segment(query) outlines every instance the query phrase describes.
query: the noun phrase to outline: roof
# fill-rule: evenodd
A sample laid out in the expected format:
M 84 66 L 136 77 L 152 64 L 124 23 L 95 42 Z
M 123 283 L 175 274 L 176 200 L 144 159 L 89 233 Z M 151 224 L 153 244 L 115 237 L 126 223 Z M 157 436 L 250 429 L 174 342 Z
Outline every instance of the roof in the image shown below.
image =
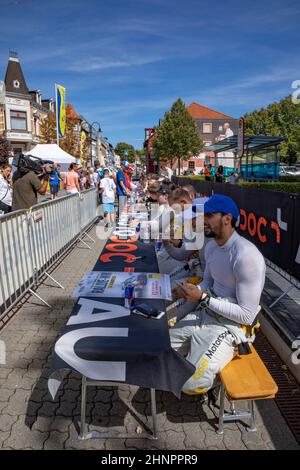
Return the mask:
M 193 119 L 234 119 L 233 117 L 219 112 L 194 102 L 187 106 L 187 109 L 191 115 Z
M 244 147 L 250 150 L 256 149 L 259 147 L 266 147 L 274 145 L 279 145 L 286 138 L 282 136 L 275 137 L 277 136 L 257 136 L 253 135 L 251 136 L 247 135 L 249 136 L 245 136 L 244 143 Z M 205 150 L 212 151 L 216 153 L 231 150 L 236 150 L 238 146 L 238 135 L 234 135 L 218 142 L 212 145 L 205 147 Z
M 80 121 L 81 119 L 78 114 L 74 109 L 72 105 L 69 103 L 67 103 L 66 108 L 66 114 L 67 118 L 72 119 L 70 120 L 75 120 Z
M 10 57 L 8 63 L 5 79 L 6 92 L 8 92 L 16 94 L 29 95 L 29 91 L 26 83 L 20 63 L 18 57 Z

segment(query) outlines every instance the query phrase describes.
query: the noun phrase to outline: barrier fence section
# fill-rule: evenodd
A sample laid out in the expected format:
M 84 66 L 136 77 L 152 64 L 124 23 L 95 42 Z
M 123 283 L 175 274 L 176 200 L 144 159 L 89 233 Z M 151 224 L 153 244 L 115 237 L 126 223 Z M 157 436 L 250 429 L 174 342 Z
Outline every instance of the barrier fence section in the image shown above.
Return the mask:
M 97 190 L 93 189 L 82 192 L 79 196 L 75 194 L 59 198 L 53 201 L 40 203 L 28 210 L 17 211 L 0 217 L 0 319 L 18 302 L 25 293 L 29 291 L 56 261 L 82 236 L 84 232 L 97 219 Z

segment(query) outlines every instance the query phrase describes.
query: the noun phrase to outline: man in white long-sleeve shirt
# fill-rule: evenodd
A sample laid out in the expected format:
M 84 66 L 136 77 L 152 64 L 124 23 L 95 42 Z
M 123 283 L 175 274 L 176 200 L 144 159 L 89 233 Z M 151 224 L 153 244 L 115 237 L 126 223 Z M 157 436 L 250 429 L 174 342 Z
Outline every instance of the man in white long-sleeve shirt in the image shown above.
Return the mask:
M 170 331 L 170 335 L 172 347 L 185 355 L 188 361 L 195 365 L 196 370 L 194 374 L 186 383 L 182 389 L 187 393 L 205 393 L 215 385 L 217 375 L 220 371 L 233 357 L 235 347 L 239 344 L 248 340 L 243 326 L 252 324 L 259 310 L 259 303 L 265 280 L 265 265 L 264 258 L 256 247 L 249 241 L 237 234 L 234 227 L 239 214 L 238 208 L 232 199 L 223 195 L 215 194 L 204 204 L 204 232 L 205 236 L 213 239 L 205 246 L 205 259 L 206 263 L 203 282 L 198 286 L 186 283 L 180 285 L 182 297 L 191 301 L 199 301 L 199 308 L 177 323 Z

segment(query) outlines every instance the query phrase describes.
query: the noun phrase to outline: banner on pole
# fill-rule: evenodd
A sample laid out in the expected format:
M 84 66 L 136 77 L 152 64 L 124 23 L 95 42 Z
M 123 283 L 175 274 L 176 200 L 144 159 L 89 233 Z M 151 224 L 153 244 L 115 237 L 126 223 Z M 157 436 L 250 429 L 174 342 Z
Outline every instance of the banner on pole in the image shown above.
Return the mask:
M 80 162 L 81 166 L 83 164 L 84 156 L 84 146 L 87 136 L 85 132 L 83 130 L 81 134 L 80 152 Z
M 60 138 L 64 137 L 65 133 L 66 125 L 66 89 L 60 85 L 56 84 L 56 99 L 57 107 L 56 105 L 57 114 L 57 118 L 58 134 Z

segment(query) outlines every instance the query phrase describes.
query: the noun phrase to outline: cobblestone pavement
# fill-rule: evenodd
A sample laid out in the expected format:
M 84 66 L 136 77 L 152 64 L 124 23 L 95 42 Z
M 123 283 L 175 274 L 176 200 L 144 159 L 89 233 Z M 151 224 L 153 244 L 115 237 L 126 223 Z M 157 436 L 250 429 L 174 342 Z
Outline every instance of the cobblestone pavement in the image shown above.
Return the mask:
M 50 310 L 31 297 L 0 332 L 0 340 L 4 341 L 7 349 L 6 365 L 0 365 L 0 449 L 179 449 L 300 449 L 276 406 L 273 401 L 259 402 L 256 410 L 258 432 L 249 434 L 241 423 L 226 423 L 224 436 L 216 435 L 217 411 L 201 404 L 199 398 L 186 396 L 179 400 L 170 393 L 157 392 L 157 404 L 159 437 L 157 441 L 138 439 L 138 427 L 143 423 L 151 425 L 151 416 L 149 395 L 147 390 L 126 386 L 115 388 L 89 388 L 87 396 L 87 420 L 91 430 L 107 430 L 108 426 L 115 430 L 131 432 L 133 438 L 120 440 L 112 439 L 80 441 L 77 437 L 78 424 L 80 416 L 80 379 L 72 372 L 63 383 L 54 402 L 51 398 L 47 388 L 47 380 L 51 364 L 51 355 L 56 339 L 68 318 L 75 300 L 69 296 L 85 272 L 92 269 L 104 242 L 98 239 L 91 250 L 79 245 L 66 257 L 53 274 L 65 287 L 64 291 L 56 287 L 48 279 L 37 291 L 54 307 Z M 126 405 L 128 399 L 134 414 L 130 413 Z M 91 232 L 95 237 L 95 227 Z

